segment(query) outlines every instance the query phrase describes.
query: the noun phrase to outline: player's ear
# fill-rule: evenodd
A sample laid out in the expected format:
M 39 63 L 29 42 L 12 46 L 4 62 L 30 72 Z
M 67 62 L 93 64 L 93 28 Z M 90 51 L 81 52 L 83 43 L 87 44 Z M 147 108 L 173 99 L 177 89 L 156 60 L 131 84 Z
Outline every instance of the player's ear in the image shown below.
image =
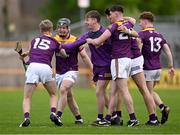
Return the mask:
M 69 33 L 71 33 L 71 29 L 69 27 L 68 29 Z

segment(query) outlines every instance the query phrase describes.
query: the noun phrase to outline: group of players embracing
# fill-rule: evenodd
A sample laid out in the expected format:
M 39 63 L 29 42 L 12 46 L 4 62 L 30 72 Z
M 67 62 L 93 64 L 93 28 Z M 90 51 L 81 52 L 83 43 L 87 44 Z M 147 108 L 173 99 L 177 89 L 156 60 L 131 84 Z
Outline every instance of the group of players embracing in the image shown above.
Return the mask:
M 155 85 L 160 79 L 161 70 L 160 55 L 163 50 L 166 55 L 168 63 L 168 69 L 170 77 L 173 77 L 174 73 L 172 53 L 171 53 L 170 48 L 163 36 L 154 27 L 154 16 L 151 12 L 147 11 L 142 12 L 139 17 L 139 21 L 141 28 L 141 32 L 136 32 L 133 28 L 136 22 L 135 18 L 123 16 L 124 11 L 122 6 L 118 5 L 113 5 L 105 10 L 106 17 L 110 24 L 107 28 L 101 25 L 101 16 L 98 11 L 92 10 L 86 13 L 84 22 L 88 30 L 77 38 L 70 33 L 70 19 L 66 18 L 60 18 L 57 23 L 57 32 L 55 36 L 52 36 L 53 26 L 52 22 L 49 20 L 43 20 L 39 25 L 41 35 L 33 39 L 28 51 L 21 54 L 21 58 L 23 59 L 27 56 L 29 57 L 24 90 L 23 106 L 24 120 L 20 125 L 20 127 L 26 127 L 30 125 L 30 110 L 32 94 L 40 81 L 47 91 L 50 97 L 50 120 L 60 127 L 63 124 L 61 119 L 66 103 L 75 117 L 75 124 L 83 124 L 83 118 L 82 118 L 76 101 L 73 96 L 72 88 L 78 76 L 78 53 L 82 57 L 83 61 L 88 65 L 93 74 L 93 80 L 96 86 L 97 110 L 97 119 L 90 124 L 94 126 L 98 126 L 123 125 L 122 114 L 122 101 L 123 99 L 129 116 L 127 124 L 128 127 L 138 126 L 140 123 L 135 113 L 133 100 L 129 91 L 127 82 L 129 77 L 132 77 L 140 92 L 143 97 L 147 110 L 149 118 L 145 124 L 148 126 L 158 126 L 165 123 L 168 119 L 170 108 L 161 100 L 159 96 L 154 90 Z M 56 60 L 56 74 L 54 80 L 51 62 L 54 53 L 55 54 Z M 162 115 L 160 119 L 158 119 L 156 111 L 156 105 L 160 108 Z M 88 46 L 91 54 L 90 59 L 85 49 L 86 44 Z M 110 85 L 109 94 L 106 94 L 106 89 L 109 83 Z M 103 116 L 105 107 L 107 108 L 107 113 L 105 117 Z M 61 95 L 59 99 L 57 99 L 56 92 Z

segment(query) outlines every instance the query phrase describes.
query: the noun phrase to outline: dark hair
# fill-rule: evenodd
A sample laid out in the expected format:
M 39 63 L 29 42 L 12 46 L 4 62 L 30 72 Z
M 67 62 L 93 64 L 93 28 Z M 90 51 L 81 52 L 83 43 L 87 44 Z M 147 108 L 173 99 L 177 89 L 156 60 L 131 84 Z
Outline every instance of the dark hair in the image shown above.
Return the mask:
M 142 12 L 139 18 L 140 19 L 146 19 L 151 22 L 154 22 L 154 17 L 153 13 L 148 11 L 143 11 L 145 12 Z
M 97 19 L 97 22 L 100 22 L 101 18 L 101 17 L 100 13 L 96 10 L 92 10 L 88 12 L 87 12 L 85 16 L 85 18 L 93 18 Z
M 110 7 L 109 10 L 110 11 L 115 12 L 113 11 L 117 11 L 123 13 L 124 11 L 122 6 L 120 5 L 114 5 Z
M 104 12 L 105 14 L 109 16 L 110 15 L 110 11 L 109 8 L 106 8 Z

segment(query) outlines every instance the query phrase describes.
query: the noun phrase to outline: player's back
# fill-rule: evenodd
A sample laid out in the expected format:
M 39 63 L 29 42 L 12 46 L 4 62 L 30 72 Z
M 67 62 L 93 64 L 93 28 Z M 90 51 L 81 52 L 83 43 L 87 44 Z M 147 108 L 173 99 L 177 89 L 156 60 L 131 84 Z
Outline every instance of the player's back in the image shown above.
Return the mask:
M 160 58 L 161 50 L 163 46 L 166 42 L 166 41 L 160 33 L 153 28 L 149 28 L 145 29 L 140 32 L 139 31 L 139 35 L 142 41 L 143 45 L 142 49 L 142 53 L 144 57 L 144 69 L 147 70 L 159 69 L 161 67 L 160 64 Z
M 38 63 L 49 64 L 47 65 L 51 66 L 51 63 L 54 52 L 58 50 L 59 49 L 59 45 L 57 41 L 52 38 L 53 37 L 43 35 L 43 36 L 38 37 L 33 39 L 31 42 L 31 46 L 29 59 L 29 63 L 36 62 L 34 63 Z
M 131 39 L 129 35 L 125 33 L 124 33 L 119 30 L 118 29 L 119 26 L 126 26 L 127 28 L 131 28 L 133 27 L 132 23 L 131 23 L 128 21 L 120 21 L 118 22 L 117 22 L 113 24 L 112 24 L 111 28 L 109 28 L 110 31 L 112 35 L 111 34 L 112 46 L 112 57 L 116 59 L 117 58 L 121 58 L 125 57 L 132 58 L 131 43 Z

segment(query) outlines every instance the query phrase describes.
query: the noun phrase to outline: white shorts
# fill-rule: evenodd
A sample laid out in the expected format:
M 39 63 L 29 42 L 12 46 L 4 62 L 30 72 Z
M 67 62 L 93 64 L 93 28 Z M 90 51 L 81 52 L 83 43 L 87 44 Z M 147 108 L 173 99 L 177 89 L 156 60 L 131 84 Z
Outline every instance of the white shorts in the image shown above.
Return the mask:
M 146 81 L 159 81 L 160 79 L 161 69 L 156 69 L 158 70 L 144 70 L 145 77 Z
M 49 65 L 40 63 L 31 63 L 28 67 L 26 73 L 26 83 L 25 81 L 26 85 L 28 83 L 37 83 L 42 82 L 44 84 L 47 82 L 54 80 L 53 76 L 53 72 L 51 67 Z
M 117 59 L 112 59 L 111 62 L 111 69 L 112 79 L 114 80 L 118 78 L 128 78 L 129 76 L 130 71 L 131 67 L 131 62 L 133 61 L 129 58 L 121 58 Z
M 56 80 L 57 89 L 58 88 L 60 88 L 60 86 L 63 80 L 68 80 L 74 83 L 75 83 L 75 82 L 77 79 L 78 75 L 78 71 L 69 71 L 64 74 L 60 74 L 62 75 L 59 74 L 56 74 L 56 78 L 55 76 Z
M 139 56 L 139 57 L 132 59 L 132 63 L 130 72 L 130 76 L 132 76 L 139 73 L 143 72 L 143 68 L 144 60 L 143 56 Z

